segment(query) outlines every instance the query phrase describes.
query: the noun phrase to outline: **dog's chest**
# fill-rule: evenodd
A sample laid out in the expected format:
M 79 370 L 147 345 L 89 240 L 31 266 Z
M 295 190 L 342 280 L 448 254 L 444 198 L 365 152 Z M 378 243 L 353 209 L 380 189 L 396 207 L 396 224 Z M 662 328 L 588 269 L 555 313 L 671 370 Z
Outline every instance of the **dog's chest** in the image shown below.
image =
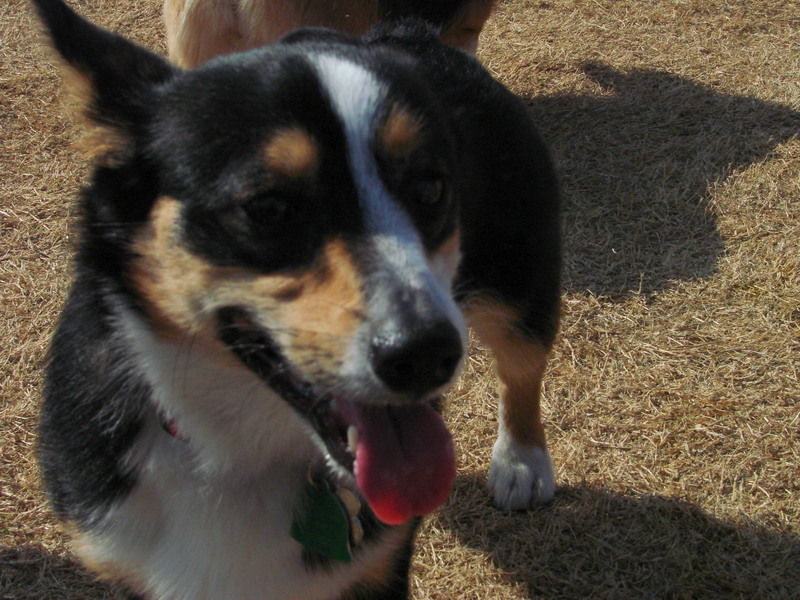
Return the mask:
M 121 320 L 136 352 L 135 370 L 146 378 L 153 392 L 155 410 L 145 417 L 136 441 L 119 463 L 121 469 L 132 471 L 136 482 L 129 495 L 100 516 L 101 525 L 82 537 L 77 549 L 87 563 L 114 571 L 122 566 L 124 579 L 136 581 L 154 600 L 326 600 L 335 598 L 367 571 L 371 562 L 384 560 L 389 550 L 371 549 L 353 563 L 335 563 L 331 569 L 311 568 L 303 561 L 303 547 L 289 534 L 308 485 L 308 466 L 322 459 L 307 432 L 290 408 L 247 370 L 222 368 L 196 345 L 188 350 L 159 342 L 134 317 Z M 179 437 L 165 431 L 165 418 L 173 418 Z
M 310 569 L 302 559 L 302 547 L 290 535 L 291 524 L 304 488 L 304 479 L 295 470 L 276 468 L 244 481 L 234 477 L 201 475 L 183 461 L 186 451 L 174 440 L 159 439 L 159 459 L 144 465 L 138 484 L 130 496 L 107 515 L 107 528 L 90 540 L 93 563 L 107 560 L 134 566 L 136 571 L 152 574 L 147 585 L 155 598 L 175 600 L 279 600 L 295 598 L 327 600 L 338 596 L 366 567 L 360 563 L 336 563 L 332 569 Z

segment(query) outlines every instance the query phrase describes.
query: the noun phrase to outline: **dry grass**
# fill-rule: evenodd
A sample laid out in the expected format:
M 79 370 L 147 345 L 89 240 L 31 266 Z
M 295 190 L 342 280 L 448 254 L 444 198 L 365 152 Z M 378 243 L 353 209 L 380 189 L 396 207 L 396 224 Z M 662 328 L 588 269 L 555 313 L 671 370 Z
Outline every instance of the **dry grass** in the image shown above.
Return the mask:
M 424 530 L 413 575 L 416 599 L 644 598 L 798 598 L 800 583 L 800 132 L 800 4 L 795 0 L 554 0 L 538 2 L 510 0 L 503 4 L 485 34 L 482 58 L 495 74 L 528 102 L 557 158 L 565 192 L 566 267 L 563 328 L 548 377 L 545 408 L 560 489 L 552 506 L 526 513 L 504 515 L 491 508 L 483 488 L 496 421 L 490 360 L 478 350 L 449 402 L 448 417 L 458 438 L 461 470 L 454 496 Z M 0 600 L 111 599 L 114 591 L 94 583 L 71 561 L 64 540 L 44 506 L 32 457 L 40 364 L 68 278 L 69 204 L 86 172 L 80 158 L 69 149 L 70 125 L 59 109 L 56 77 L 37 48 L 23 0 L 6 0 L 0 7 L 0 192 L 3 377 L 0 426 Z M 73 3 L 99 23 L 118 29 L 150 47 L 163 48 L 158 0 L 84 1 Z

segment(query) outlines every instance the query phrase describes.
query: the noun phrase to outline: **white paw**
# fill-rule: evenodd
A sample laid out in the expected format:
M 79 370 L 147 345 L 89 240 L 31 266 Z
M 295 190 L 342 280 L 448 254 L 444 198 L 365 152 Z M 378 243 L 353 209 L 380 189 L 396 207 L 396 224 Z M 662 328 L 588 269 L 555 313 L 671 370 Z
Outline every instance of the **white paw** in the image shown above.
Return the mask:
M 551 501 L 555 493 L 555 481 L 551 459 L 546 450 L 536 446 L 524 446 L 515 442 L 505 435 L 501 434 L 494 445 L 491 467 L 489 473 L 488 486 L 498 507 L 505 510 L 521 510 L 529 508 L 535 504 L 543 504 Z

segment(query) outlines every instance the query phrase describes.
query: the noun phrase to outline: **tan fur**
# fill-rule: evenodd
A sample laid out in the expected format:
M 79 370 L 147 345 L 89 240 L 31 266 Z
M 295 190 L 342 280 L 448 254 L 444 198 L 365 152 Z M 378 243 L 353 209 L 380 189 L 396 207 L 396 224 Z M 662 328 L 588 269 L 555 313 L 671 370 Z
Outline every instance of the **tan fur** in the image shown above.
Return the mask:
M 421 140 L 420 136 L 422 125 L 418 117 L 401 105 L 396 104 L 389 110 L 388 115 L 379 132 L 379 139 L 383 148 L 390 157 L 397 159 L 402 159 L 407 157 L 419 147 Z
M 324 358 L 339 357 L 352 338 L 364 312 L 364 300 L 361 292 L 362 284 L 351 257 L 341 242 L 333 241 L 328 244 L 323 253 L 321 272 L 304 277 L 304 292 L 293 302 L 282 304 L 277 312 L 280 321 L 296 332 L 294 343 L 298 353 L 310 348 L 314 348 L 316 361 L 324 364 Z M 295 361 L 299 363 L 301 357 L 295 356 Z
M 81 563 L 99 579 L 110 582 L 125 582 L 129 588 L 139 590 L 144 589 L 144 582 L 134 569 L 125 569 L 121 563 L 100 560 L 96 557 L 104 553 L 91 541 L 91 536 L 83 531 L 77 524 L 61 522 L 61 527 L 71 540 L 71 548 L 80 559 Z
M 169 58 L 181 67 L 190 68 L 203 63 L 220 54 L 242 51 L 271 43 L 290 31 L 303 26 L 322 26 L 360 35 L 378 21 L 378 0 L 165 0 L 164 11 Z M 474 54 L 477 48 L 478 37 L 492 9 L 495 0 L 471 0 L 445 27 L 441 37 L 453 46 Z
M 535 445 L 545 449 L 547 444 L 541 419 L 540 400 L 543 378 L 547 363 L 548 349 L 528 339 L 516 326 L 519 321 L 519 314 L 514 308 L 493 300 L 479 299 L 471 302 L 466 311 L 468 321 L 478 336 L 494 353 L 496 371 L 500 382 L 503 424 L 516 442 L 528 446 Z
M 178 229 L 180 205 L 178 201 L 165 197 L 157 201 L 150 215 L 150 220 L 133 242 L 132 249 L 136 256 L 129 277 L 145 302 L 145 309 L 156 332 L 164 338 L 174 341 L 186 332 L 197 333 L 209 325 L 202 317 L 203 309 L 200 294 L 209 281 L 213 279 L 212 266 L 189 252 L 179 243 L 180 233 Z
M 130 141 L 121 129 L 106 122 L 100 122 L 92 116 L 94 97 L 94 86 L 90 76 L 61 58 L 56 52 L 52 52 L 53 60 L 59 67 L 61 73 L 66 103 L 71 114 L 75 116 L 79 129 L 79 136 L 76 141 L 76 148 L 96 164 L 111 166 L 123 161 L 131 150 Z
M 492 11 L 494 4 L 494 0 L 474 0 L 464 5 L 442 32 L 441 36 L 443 41 L 457 48 L 473 54 L 477 52 L 479 37 L 485 23 Z
M 180 202 L 165 196 L 157 202 L 152 212 L 150 222 L 134 240 L 133 249 L 137 256 L 130 278 L 146 303 L 146 309 L 156 332 L 167 340 L 176 341 L 188 335 L 214 343 L 213 329 L 216 310 L 226 306 L 247 306 L 266 322 L 261 325 L 275 331 L 289 359 L 299 365 L 314 363 L 329 367 L 339 363 L 363 313 L 362 285 L 351 257 L 343 244 L 336 240 L 329 242 L 311 268 L 296 272 L 265 275 L 239 267 L 217 267 L 190 252 L 180 241 Z M 313 351 L 313 361 L 303 355 Z
M 366 594 L 379 592 L 384 587 L 394 571 L 394 565 L 396 558 L 396 554 L 413 533 L 413 521 L 408 521 L 395 527 L 386 534 L 382 541 L 383 548 L 387 550 L 376 554 L 365 564 L 365 568 L 356 587 L 343 595 L 339 600 L 358 600 L 364 598 Z
M 193 67 L 221 54 L 246 50 L 274 42 L 285 33 L 302 26 L 324 26 L 355 34 L 362 33 L 378 20 L 376 0 L 320 0 L 308 2 L 288 0 L 165 0 L 164 11 L 169 57 L 177 64 L 185 68 Z
M 292 178 L 311 178 L 315 173 L 319 158 L 319 149 L 317 143 L 308 133 L 297 127 L 291 127 L 277 132 L 269 141 L 264 152 L 268 169 L 272 172 Z

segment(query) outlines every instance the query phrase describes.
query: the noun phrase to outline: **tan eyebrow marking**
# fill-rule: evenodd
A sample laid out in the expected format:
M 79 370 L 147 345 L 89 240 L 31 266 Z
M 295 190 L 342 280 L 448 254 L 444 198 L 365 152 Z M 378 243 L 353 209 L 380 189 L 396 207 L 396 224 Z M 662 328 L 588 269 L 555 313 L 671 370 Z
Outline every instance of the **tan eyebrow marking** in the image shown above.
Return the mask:
M 420 146 L 421 140 L 422 123 L 419 117 L 415 115 L 407 108 L 399 104 L 395 104 L 391 108 L 379 133 L 379 139 L 386 152 L 391 156 L 397 158 L 405 158 Z
M 309 133 L 298 127 L 290 127 L 280 130 L 271 137 L 266 145 L 264 153 L 267 165 L 270 170 L 292 178 L 305 178 L 314 176 L 319 160 L 319 148 L 317 142 Z

